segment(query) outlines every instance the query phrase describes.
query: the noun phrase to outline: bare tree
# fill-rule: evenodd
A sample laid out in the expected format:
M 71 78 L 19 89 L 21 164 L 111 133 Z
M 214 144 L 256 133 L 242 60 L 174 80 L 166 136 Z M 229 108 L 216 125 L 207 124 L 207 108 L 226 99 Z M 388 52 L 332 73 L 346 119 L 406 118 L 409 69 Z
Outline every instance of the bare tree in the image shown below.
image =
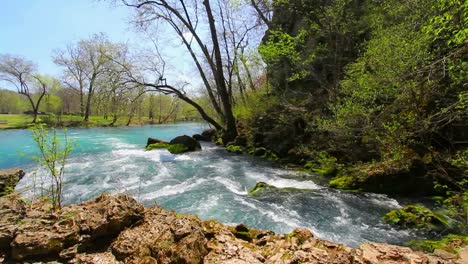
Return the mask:
M 54 58 L 55 63 L 64 68 L 64 81 L 67 85 L 69 87 L 79 91 L 80 95 L 81 112 L 85 121 L 88 121 L 91 111 L 92 100 L 97 88 L 97 81 L 107 72 L 107 68 L 110 62 L 108 53 L 114 49 L 113 45 L 104 34 L 98 34 L 87 40 L 83 40 L 74 45 L 68 46 L 66 50 L 58 50 Z
M 139 27 L 146 29 L 159 22 L 169 25 L 179 38 L 194 62 L 203 83 L 207 95 L 213 108 L 221 121 L 222 126 L 217 125 L 223 130 L 226 143 L 237 136 L 236 121 L 232 111 L 233 105 L 233 77 L 235 67 L 239 64 L 234 61 L 240 57 L 234 54 L 237 44 L 237 50 L 246 38 L 238 35 L 232 25 L 222 19 L 227 17 L 228 12 L 224 12 L 222 7 L 226 5 L 226 0 L 205 1 L 183 0 L 157 0 L 153 1 L 135 0 L 121 0 L 125 5 L 135 8 L 137 12 L 136 23 Z M 182 95 L 186 97 L 184 91 L 172 92 L 178 96 Z M 228 36 L 232 32 L 236 33 L 233 39 L 233 34 Z M 206 113 L 199 113 L 206 117 Z
M 15 86 L 19 94 L 26 96 L 32 108 L 33 114 L 33 123 L 36 123 L 40 104 L 42 100 L 47 92 L 47 85 L 40 75 L 36 73 L 36 65 L 33 63 L 19 56 L 15 56 L 8 54 L 2 54 L 0 57 L 0 79 L 9 83 Z M 37 99 L 33 97 L 37 94 Z

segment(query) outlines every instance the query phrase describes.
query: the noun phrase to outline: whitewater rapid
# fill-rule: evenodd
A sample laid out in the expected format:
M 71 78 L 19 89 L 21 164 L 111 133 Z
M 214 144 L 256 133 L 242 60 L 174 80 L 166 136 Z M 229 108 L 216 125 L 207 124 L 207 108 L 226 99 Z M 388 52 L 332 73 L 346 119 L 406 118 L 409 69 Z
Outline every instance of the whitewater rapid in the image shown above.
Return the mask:
M 310 228 L 318 237 L 353 246 L 369 241 L 376 241 L 400 244 L 417 236 L 414 232 L 397 230 L 382 222 L 380 218 L 387 211 L 402 207 L 397 201 L 384 195 L 370 194 L 355 194 L 338 191 L 315 183 L 318 176 L 277 168 L 267 161 L 246 155 L 227 154 L 223 149 L 209 143 L 202 144 L 203 151 L 177 155 L 173 155 L 165 150 L 144 151 L 144 144 L 136 144 L 122 138 L 103 135 L 87 139 L 88 147 L 69 158 L 66 168 L 66 178 L 64 200 L 66 204 L 79 203 L 95 197 L 104 192 L 129 194 L 148 207 L 155 204 L 184 213 L 198 214 L 203 220 L 215 219 L 228 224 L 244 223 L 254 228 L 269 229 L 279 233 L 289 232 L 296 227 Z M 286 192 L 272 192 L 259 197 L 248 196 L 248 192 L 259 180 L 279 188 L 293 188 Z M 33 166 L 30 171 L 16 188 L 25 195 L 30 195 L 33 177 L 44 173 Z M 71 137 L 78 141 L 87 136 L 82 133 L 71 133 Z

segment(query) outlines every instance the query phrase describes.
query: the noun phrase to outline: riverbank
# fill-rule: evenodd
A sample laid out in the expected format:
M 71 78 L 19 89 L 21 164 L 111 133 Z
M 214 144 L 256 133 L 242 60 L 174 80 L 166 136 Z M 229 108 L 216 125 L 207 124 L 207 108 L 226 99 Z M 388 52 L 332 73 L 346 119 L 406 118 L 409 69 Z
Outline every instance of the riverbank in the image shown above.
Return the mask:
M 408 248 L 379 243 L 367 243 L 355 248 L 319 239 L 306 229 L 296 229 L 288 234 L 275 234 L 271 231 L 250 229 L 244 225 L 228 226 L 213 220 L 201 221 L 197 216 L 181 214 L 155 206 L 145 208 L 127 195 L 110 196 L 105 194 L 93 200 L 77 205 L 67 206 L 56 212 L 51 212 L 48 203 L 27 204 L 17 195 L 14 194 L 0 198 L 0 205 L 2 209 L 0 245 L 3 261 L 66 261 L 70 263 L 297 263 L 461 263 L 468 262 L 468 246 L 461 249 L 458 255 L 440 251 L 433 254 L 412 251 Z
M 106 118 L 103 116 L 90 116 L 88 121 L 86 123 L 80 115 L 65 115 L 52 117 L 49 115 L 38 115 L 38 123 L 53 124 L 62 127 L 108 127 L 110 126 L 114 127 L 127 126 L 128 121 L 128 117 L 120 117 L 112 124 L 113 120 L 110 116 Z M 5 129 L 24 129 L 29 127 L 33 119 L 32 115 L 20 114 L 0 114 L 0 130 Z M 133 118 L 128 126 L 141 126 L 158 124 L 156 121 L 148 119 L 147 117 Z M 192 122 L 198 120 L 188 120 L 188 121 Z M 188 122 L 185 120 L 180 120 L 183 122 Z

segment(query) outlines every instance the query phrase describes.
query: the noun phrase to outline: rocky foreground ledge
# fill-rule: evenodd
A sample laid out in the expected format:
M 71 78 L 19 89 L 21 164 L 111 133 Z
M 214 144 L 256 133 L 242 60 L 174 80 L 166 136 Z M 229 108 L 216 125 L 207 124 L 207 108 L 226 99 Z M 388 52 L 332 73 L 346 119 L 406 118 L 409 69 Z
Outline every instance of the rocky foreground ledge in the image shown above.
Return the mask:
M 104 263 L 266 263 L 468 263 L 468 247 L 461 250 L 458 256 L 448 254 L 431 255 L 413 251 L 409 248 L 377 243 L 363 244 L 357 249 L 318 239 L 307 229 L 297 229 L 289 234 L 275 236 L 274 232 L 249 229 L 245 225 L 228 226 L 213 220 L 203 222 L 197 216 L 180 214 L 157 207 L 145 208 L 127 195 L 103 195 L 94 200 L 78 205 L 64 207 L 60 212 L 51 213 L 47 204 L 27 205 L 16 193 L 0 198 L 0 262 L 10 263 L 25 262 Z

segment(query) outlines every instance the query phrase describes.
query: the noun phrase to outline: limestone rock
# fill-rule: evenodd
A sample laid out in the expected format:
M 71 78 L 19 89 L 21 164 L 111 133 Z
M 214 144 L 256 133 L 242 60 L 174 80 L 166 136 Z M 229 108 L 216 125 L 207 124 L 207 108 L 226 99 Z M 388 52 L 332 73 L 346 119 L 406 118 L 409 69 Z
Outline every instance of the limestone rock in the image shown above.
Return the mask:
M 10 191 L 14 189 L 17 183 L 24 177 L 25 173 L 23 170 L 15 168 L 16 169 L 12 169 L 0 170 L 0 196 L 6 194 Z
M 207 253 L 204 234 L 202 230 L 201 222 L 196 216 L 186 215 L 179 215 L 172 211 L 167 211 L 158 207 L 154 207 L 147 210 L 145 214 L 144 223 L 140 226 L 128 229 L 121 233 L 111 246 L 112 252 L 118 260 L 126 262 L 133 261 L 140 261 L 146 258 L 150 257 L 157 260 L 157 263 L 202 263 L 203 258 Z
M 19 196 L 15 194 L 11 194 L 4 197 L 0 197 L 0 251 L 6 250 L 10 247 L 10 243 L 12 242 L 18 228 L 18 224 L 24 216 L 26 211 L 26 205 L 23 200 L 21 200 Z
M 61 211 L 57 213 L 52 213 L 47 210 L 40 210 L 46 207 L 41 206 L 35 209 L 34 217 L 27 218 L 23 218 L 21 224 L 17 226 L 16 235 L 11 244 L 11 257 L 16 260 L 20 260 L 29 259 L 37 257 L 59 258 L 73 258 L 78 252 L 78 243 L 81 249 L 94 248 L 93 242 L 97 239 L 102 238 L 114 237 L 127 227 L 141 220 L 144 208 L 133 199 L 125 195 L 112 196 L 108 195 L 102 195 L 96 199 L 80 205 L 66 207 Z
M 457 255 L 439 251 L 432 255 L 414 251 L 409 248 L 379 243 L 362 244 L 358 249 L 319 239 L 310 230 L 298 228 L 287 234 L 278 235 L 270 231 L 252 229 L 242 224 L 235 226 L 228 226 L 213 220 L 201 222 L 197 216 L 180 214 L 157 207 L 144 208 L 133 199 L 125 195 L 103 195 L 94 200 L 78 205 L 64 207 L 60 212 L 52 213 L 48 204 L 33 204 L 28 207 L 15 194 L 0 198 L 0 238 L 4 247 L 0 249 L 0 261 L 25 261 L 34 263 L 44 261 L 75 263 L 119 263 L 142 264 L 171 263 L 280 263 L 286 264 L 301 263 L 370 264 L 416 263 L 463 264 L 468 262 L 468 247 L 461 249 Z
M 413 252 L 410 248 L 380 243 L 368 243 L 360 246 L 357 259 L 362 263 L 376 264 L 395 263 L 454 263 L 449 260 L 440 258 L 435 256 L 428 256 L 423 254 L 419 252 Z
M 62 216 L 71 216 L 76 223 L 79 226 L 82 233 L 89 235 L 91 240 L 94 240 L 103 237 L 115 236 L 129 226 L 134 224 L 143 219 L 144 211 L 144 207 L 136 202 L 134 199 L 126 195 L 111 196 L 107 194 L 104 194 L 94 200 L 77 205 L 64 208 L 61 213 Z

